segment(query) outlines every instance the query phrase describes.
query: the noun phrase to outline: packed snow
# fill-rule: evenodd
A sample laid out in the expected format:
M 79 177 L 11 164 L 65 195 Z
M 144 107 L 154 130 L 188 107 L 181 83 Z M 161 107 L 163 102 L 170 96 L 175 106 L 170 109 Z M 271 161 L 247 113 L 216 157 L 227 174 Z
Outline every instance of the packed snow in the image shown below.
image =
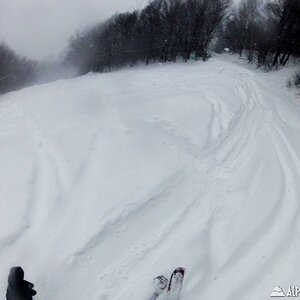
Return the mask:
M 11 266 L 20 265 L 24 268 L 26 278 L 34 283 L 38 293 L 35 299 L 52 300 L 148 300 L 151 295 L 153 278 L 159 275 L 169 276 L 177 266 L 185 267 L 186 271 L 181 300 L 251 300 L 268 299 L 273 289 L 278 285 L 284 289 L 291 285 L 299 285 L 300 271 L 300 101 L 285 86 L 289 69 L 267 73 L 253 69 L 228 55 L 215 57 L 206 62 L 194 62 L 137 67 L 106 74 L 89 74 L 76 78 L 33 87 L 0 96 L 0 266 L 0 294 L 4 297 L 7 284 L 7 276 Z

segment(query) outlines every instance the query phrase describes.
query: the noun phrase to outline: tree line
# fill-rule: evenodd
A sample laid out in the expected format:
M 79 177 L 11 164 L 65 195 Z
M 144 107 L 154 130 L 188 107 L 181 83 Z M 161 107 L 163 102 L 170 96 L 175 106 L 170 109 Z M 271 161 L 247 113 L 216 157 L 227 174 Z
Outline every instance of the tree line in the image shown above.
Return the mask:
M 62 78 L 68 78 L 73 77 L 77 73 L 71 68 L 66 68 L 63 63 L 63 59 L 59 58 L 55 60 L 51 61 L 37 61 L 26 59 L 26 58 L 16 54 L 6 45 L 4 43 L 0 43 L 0 94 L 8 92 L 17 90 L 33 84 L 38 84 L 48 82 Z
M 10 49 L 4 44 L 0 44 L 0 94 L 3 93 L 19 89 L 29 84 L 33 81 L 35 76 L 34 67 L 34 63 L 31 61 L 17 55 Z
M 273 0 L 263 2 L 258 0 L 243 0 L 240 4 L 225 20 L 219 32 L 219 48 L 228 47 L 231 51 L 239 54 L 240 56 L 245 55 L 250 63 L 255 63 L 259 66 L 266 66 L 270 68 L 280 65 L 285 66 L 291 56 L 300 57 L 300 0 Z
M 91 71 L 96 72 L 105 72 L 140 63 L 167 62 L 181 60 L 197 59 L 208 60 L 210 49 L 221 52 L 226 47 L 232 52 L 246 57 L 250 63 L 271 68 L 281 65 L 286 65 L 290 58 L 300 56 L 300 0 L 241 0 L 238 5 L 233 6 L 230 0 L 152 0 L 146 7 L 139 11 L 128 12 L 115 15 L 106 21 L 86 31 L 72 37 L 62 63 L 51 63 L 31 61 L 17 55 L 5 45 L 0 43 L 0 93 L 16 90 L 32 83 L 49 81 L 63 77 L 70 77 L 70 74 L 62 74 L 61 65 L 76 67 L 80 75 Z
M 79 66 L 81 74 L 91 71 L 101 72 L 116 69 L 128 65 L 133 65 L 139 62 L 143 62 L 147 64 L 151 62 L 159 62 L 176 61 L 179 57 L 186 61 L 192 58 L 200 58 L 204 60 L 208 59 L 208 49 L 216 31 L 225 16 L 230 4 L 230 0 L 154 0 L 140 11 L 135 11 L 115 15 L 107 21 L 84 33 L 77 35 L 71 39 L 66 57 L 66 63 Z
M 145 63 L 175 61 L 179 58 L 186 61 L 192 58 L 206 60 L 208 56 L 208 49 L 213 48 L 220 51 L 225 48 L 229 48 L 231 52 L 246 56 L 250 63 L 255 63 L 259 66 L 266 66 L 270 68 L 287 63 L 291 56 L 300 56 L 300 0 L 242 0 L 237 7 L 231 7 L 231 0 L 153 0 L 144 9 L 115 15 L 105 22 L 83 33 L 71 38 L 64 63 L 78 66 L 80 75 L 90 71 L 99 72 L 114 70 L 124 66 L 131 66 L 139 62 Z

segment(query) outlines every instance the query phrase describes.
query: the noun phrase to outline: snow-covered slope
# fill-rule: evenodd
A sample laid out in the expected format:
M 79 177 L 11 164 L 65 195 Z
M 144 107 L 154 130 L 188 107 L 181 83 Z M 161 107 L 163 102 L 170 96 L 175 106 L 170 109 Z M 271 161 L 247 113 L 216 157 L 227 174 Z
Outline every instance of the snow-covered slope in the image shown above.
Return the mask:
M 38 295 L 34 298 L 46 300 L 149 300 L 152 278 L 161 274 L 169 275 L 176 266 L 184 266 L 187 270 L 181 300 L 218 300 L 267 299 L 275 286 L 299 285 L 300 271 L 300 184 L 300 106 L 284 86 L 287 71 L 264 73 L 248 69 L 244 66 L 221 57 L 216 57 L 205 63 L 174 64 L 131 69 L 108 74 L 88 75 L 82 77 L 29 88 L 2 96 L 0 100 L 0 293 L 4 297 L 9 268 L 14 265 L 23 265 L 28 279 L 36 283 Z

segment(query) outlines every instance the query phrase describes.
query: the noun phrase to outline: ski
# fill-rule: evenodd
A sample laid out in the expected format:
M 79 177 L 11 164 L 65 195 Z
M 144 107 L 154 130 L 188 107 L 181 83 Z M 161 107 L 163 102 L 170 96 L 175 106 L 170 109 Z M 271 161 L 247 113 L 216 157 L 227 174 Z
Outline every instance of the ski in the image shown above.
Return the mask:
M 170 279 L 167 291 L 167 295 L 166 300 L 179 300 L 182 288 L 184 276 L 185 274 L 185 269 L 181 267 L 177 267 L 173 272 Z
M 158 298 L 164 291 L 166 288 L 168 284 L 168 280 L 165 276 L 161 275 L 153 279 L 154 289 L 152 296 L 151 295 L 150 300 L 154 300 Z

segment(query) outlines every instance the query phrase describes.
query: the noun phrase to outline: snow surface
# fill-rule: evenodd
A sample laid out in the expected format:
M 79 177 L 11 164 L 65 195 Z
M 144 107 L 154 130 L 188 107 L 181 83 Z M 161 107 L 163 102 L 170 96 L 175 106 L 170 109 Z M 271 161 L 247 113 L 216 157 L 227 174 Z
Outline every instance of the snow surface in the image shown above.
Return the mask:
M 162 274 L 169 276 L 176 267 L 181 266 L 187 269 L 181 300 L 218 300 L 267 299 L 275 286 L 299 285 L 300 271 L 300 184 L 300 107 L 293 95 L 285 88 L 287 70 L 268 73 L 252 70 L 228 57 L 218 56 L 205 63 L 199 62 L 142 67 L 106 74 L 91 74 L 81 77 L 33 87 L 5 95 L 0 98 L 0 293 L 4 298 L 9 268 L 15 265 L 23 265 L 27 279 L 35 283 L 38 293 L 35 300 L 101 300 L 112 299 L 149 300 L 152 288 L 152 278 Z

